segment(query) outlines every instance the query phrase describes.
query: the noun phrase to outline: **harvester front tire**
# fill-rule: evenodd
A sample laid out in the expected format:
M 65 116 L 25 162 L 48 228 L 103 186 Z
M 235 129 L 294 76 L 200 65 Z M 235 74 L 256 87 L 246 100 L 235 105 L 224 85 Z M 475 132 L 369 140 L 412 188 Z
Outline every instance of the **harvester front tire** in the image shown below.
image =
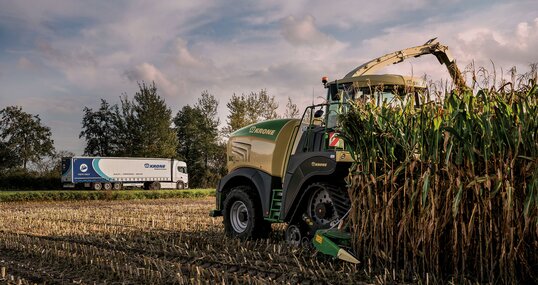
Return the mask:
M 225 232 L 228 236 L 241 238 L 242 239 L 250 239 L 263 238 L 267 237 L 270 231 L 267 226 L 267 222 L 263 220 L 262 210 L 259 202 L 253 194 L 254 190 L 247 186 L 240 186 L 232 188 L 231 192 L 225 198 L 223 210 L 223 220 Z

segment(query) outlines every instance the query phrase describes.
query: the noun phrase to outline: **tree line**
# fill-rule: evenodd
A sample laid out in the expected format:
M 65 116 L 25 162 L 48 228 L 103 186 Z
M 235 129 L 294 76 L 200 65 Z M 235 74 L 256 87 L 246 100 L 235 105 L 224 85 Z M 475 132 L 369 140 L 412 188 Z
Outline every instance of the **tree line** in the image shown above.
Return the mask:
M 64 151 L 58 151 L 55 149 L 51 131 L 49 127 L 43 124 L 39 115 L 33 115 L 26 112 L 19 106 L 9 106 L 0 110 L 0 189 L 56 189 L 60 186 L 61 162 L 61 158 L 65 156 L 72 156 L 72 153 Z
M 155 83 L 148 84 L 141 81 L 132 99 L 125 93 L 121 95 L 118 103 L 112 104 L 101 98 L 99 108 L 83 107 L 82 126 L 79 137 L 85 141 L 84 155 L 93 156 L 156 157 L 174 158 L 186 161 L 189 168 L 190 183 L 191 187 L 214 187 L 222 176 L 226 174 L 226 137 L 237 129 L 256 122 L 280 117 L 277 111 L 279 106 L 274 97 L 269 95 L 265 89 L 240 95 L 234 94 L 226 105 L 228 112 L 225 124 L 221 127 L 218 111 L 219 101 L 207 91 L 202 91 L 195 104 L 184 106 L 174 115 L 159 93 Z M 39 116 L 27 113 L 17 106 L 8 106 L 0 111 L 0 175 L 39 176 L 60 177 L 61 157 L 75 155 L 70 152 L 56 150 L 50 128 L 44 125 Z M 289 97 L 284 112 L 284 117 L 299 117 L 299 110 Z
M 219 101 L 207 91 L 203 91 L 195 104 L 182 107 L 174 116 L 164 100 L 158 93 L 155 83 L 147 84 L 143 82 L 138 84 L 139 89 L 131 99 L 125 94 L 121 95 L 119 104 L 111 104 L 102 98 L 99 108 L 95 110 L 85 106 L 83 110 L 82 129 L 79 137 L 85 140 L 86 144 L 83 154 L 93 156 L 159 157 L 171 157 L 186 161 L 188 167 L 191 187 L 214 187 L 222 176 L 226 174 L 226 137 L 235 130 L 258 121 L 278 118 L 278 104 L 273 96 L 268 95 L 267 90 L 238 95 L 234 94 L 226 105 L 229 112 L 225 126 L 221 128 L 218 113 Z M 288 98 L 284 117 L 297 117 L 299 113 L 297 106 Z

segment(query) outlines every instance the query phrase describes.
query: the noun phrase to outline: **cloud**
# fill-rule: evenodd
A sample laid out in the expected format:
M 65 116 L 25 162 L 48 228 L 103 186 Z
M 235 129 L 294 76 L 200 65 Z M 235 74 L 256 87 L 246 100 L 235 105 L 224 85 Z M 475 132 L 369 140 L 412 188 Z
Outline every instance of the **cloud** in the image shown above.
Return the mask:
M 187 41 L 180 39 L 176 39 L 176 60 L 179 66 L 183 67 L 192 68 L 201 68 L 208 67 L 211 63 L 203 57 L 197 55 L 193 55 L 191 51 L 189 50 Z
M 333 40 L 327 35 L 319 31 L 315 25 L 315 21 L 314 17 L 310 15 L 306 15 L 303 19 L 296 19 L 295 17 L 291 16 L 286 17 L 282 22 L 281 32 L 284 38 L 289 42 L 294 45 L 326 45 L 330 44 Z
M 24 57 L 20 57 L 17 64 L 18 68 L 23 69 L 30 69 L 34 68 L 34 65 L 28 58 Z
M 258 1 L 254 7 L 254 12 L 245 19 L 248 23 L 258 25 L 277 22 L 291 15 L 310 15 L 316 19 L 318 24 L 325 27 L 334 27 L 340 29 L 351 29 L 362 26 L 366 24 L 370 25 L 398 19 L 404 14 L 408 12 L 412 12 L 432 6 L 440 7 L 446 2 L 455 2 L 453 1 L 444 1 L 410 0 L 396 1 L 388 0 L 366 1 L 343 0 L 333 4 L 323 0 L 308 1 L 304 0 L 297 1 Z
M 59 116 L 47 103 L 47 99 L 65 96 L 77 104 L 66 104 L 66 108 L 97 105 L 100 97 L 115 103 L 122 92 L 133 94 L 137 88 L 136 81 L 155 81 L 160 92 L 174 112 L 187 104 L 193 104 L 202 90 L 208 90 L 220 100 L 219 110 L 222 123 L 227 113 L 226 103 L 233 93 L 247 93 L 264 88 L 284 106 L 289 95 L 302 107 L 312 102 L 312 94 L 323 97 L 325 92 L 320 83 L 320 77 L 326 75 L 333 79 L 340 78 L 361 63 L 389 52 L 420 44 L 435 36 L 450 47 L 461 68 L 472 61 L 489 65 L 489 59 L 504 67 L 513 65 L 524 66 L 536 60 L 535 52 L 538 48 L 538 31 L 534 0 L 479 3 L 475 1 L 407 0 L 400 1 L 382 0 L 365 2 L 344 0 L 337 4 L 319 0 L 275 1 L 256 1 L 248 5 L 210 0 L 190 1 L 161 1 L 158 5 L 141 0 L 122 2 L 87 2 L 43 0 L 38 5 L 22 1 L 10 3 L 0 0 L 0 25 L 3 29 L 0 39 L 0 94 L 44 98 L 21 102 L 32 107 L 35 113 L 49 113 L 52 121 Z M 449 75 L 434 57 L 425 56 L 402 64 L 388 67 L 383 72 L 420 75 L 427 73 L 442 79 Z M 80 115 L 78 111 L 64 117 L 79 128 Z M 52 132 L 67 137 L 63 128 Z M 12 98 L 0 97 L 1 102 L 14 102 Z
M 57 115 L 79 114 L 83 108 L 77 100 L 68 94 L 61 94 L 64 92 L 60 91 L 57 96 L 51 96 L 44 98 L 45 97 L 34 96 L 23 98 L 17 100 L 15 105 L 26 106 L 25 109 L 32 113 L 38 114 L 43 113 L 49 114 L 53 113 Z M 54 86 L 53 88 L 57 90 L 61 87 Z
M 63 66 L 81 65 L 88 66 L 97 66 L 97 60 L 92 51 L 86 48 L 82 47 L 75 49 L 58 49 L 53 47 L 49 42 L 45 41 L 38 41 L 36 45 L 38 49 L 44 56 L 55 64 Z
M 130 81 L 135 82 L 145 81 L 146 82 L 155 82 L 158 88 L 160 88 L 165 96 L 172 96 L 177 95 L 177 86 L 168 79 L 166 75 L 161 72 L 158 68 L 151 64 L 147 63 L 143 63 L 143 64 L 136 66 L 131 69 L 125 71 L 125 75 Z
M 472 53 L 474 55 L 474 59 L 483 62 L 491 60 L 505 65 L 526 65 L 538 62 L 538 56 L 536 52 L 538 49 L 538 17 L 532 21 L 519 23 L 508 30 L 500 32 L 496 29 L 491 28 L 471 29 L 461 33 L 458 36 L 462 44 L 461 48 L 470 53 L 473 51 L 481 51 Z
M 538 47 L 538 30 L 536 22 L 536 15 L 526 12 L 535 5 L 531 1 L 524 1 L 520 3 L 495 3 L 478 11 L 470 9 L 451 17 L 436 15 L 419 22 L 412 22 L 393 25 L 384 29 L 378 34 L 363 40 L 356 54 L 364 61 L 384 54 L 393 51 L 420 44 L 433 37 L 437 37 L 441 43 L 447 45 L 461 70 L 463 70 L 472 63 L 478 67 L 484 67 L 492 71 L 492 61 L 495 65 L 496 70 L 499 75 L 502 68 L 504 72 L 515 65 L 520 73 L 528 70 L 528 65 L 538 61 L 535 51 Z M 435 81 L 450 79 L 445 67 L 438 64 L 437 60 L 430 56 L 426 55 L 417 59 L 412 59 L 404 63 L 387 67 L 382 72 L 422 75 L 426 73 Z M 513 15 L 501 21 L 498 20 L 501 15 Z

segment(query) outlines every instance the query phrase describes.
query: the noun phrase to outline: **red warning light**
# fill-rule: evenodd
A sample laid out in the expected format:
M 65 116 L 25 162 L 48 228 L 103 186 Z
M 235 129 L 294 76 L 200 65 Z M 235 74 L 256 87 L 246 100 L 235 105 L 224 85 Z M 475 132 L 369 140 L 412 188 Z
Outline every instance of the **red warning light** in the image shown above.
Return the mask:
M 329 77 L 325 76 L 323 77 L 322 78 L 322 83 L 325 84 L 328 82 L 328 78 Z

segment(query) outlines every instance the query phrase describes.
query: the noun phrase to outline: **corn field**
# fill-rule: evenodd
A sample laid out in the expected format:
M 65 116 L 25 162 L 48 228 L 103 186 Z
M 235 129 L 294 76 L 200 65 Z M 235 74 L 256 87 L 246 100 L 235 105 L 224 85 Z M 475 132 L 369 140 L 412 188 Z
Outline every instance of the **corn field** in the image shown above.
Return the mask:
M 212 218 L 207 215 L 214 206 L 214 197 L 208 198 L 124 201 L 93 201 L 0 203 L 0 283 L 19 284 L 244 284 L 317 284 L 324 283 L 361 284 L 360 280 L 381 281 L 387 279 L 383 274 L 367 276 L 367 272 L 357 269 L 354 265 L 315 258 L 312 250 L 287 247 L 282 237 L 283 226 L 275 225 L 270 240 L 244 241 L 225 237 L 221 219 Z
M 352 206 L 350 217 L 355 249 L 359 259 L 368 261 L 374 269 L 391 271 L 395 280 L 419 279 L 424 282 L 441 283 L 487 282 L 516 284 L 538 282 L 538 88 L 535 74 L 516 86 L 508 83 L 498 88 L 447 92 L 442 100 L 417 106 L 412 99 L 396 107 L 385 104 L 378 106 L 368 100 L 351 103 L 350 112 L 342 116 L 342 134 L 356 161 L 351 170 L 348 182 Z

